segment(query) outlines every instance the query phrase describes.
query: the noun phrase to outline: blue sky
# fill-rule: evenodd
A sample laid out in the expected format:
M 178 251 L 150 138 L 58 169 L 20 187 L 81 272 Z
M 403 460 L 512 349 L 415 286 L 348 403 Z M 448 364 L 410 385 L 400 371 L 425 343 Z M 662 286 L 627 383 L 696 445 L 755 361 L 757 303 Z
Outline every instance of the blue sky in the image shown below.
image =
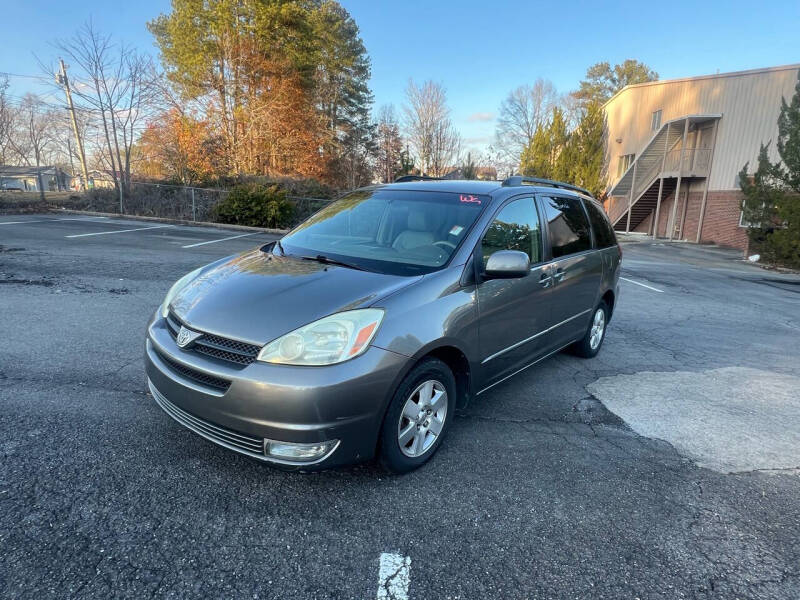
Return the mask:
M 357 21 L 373 65 L 372 87 L 377 105 L 390 102 L 401 108 L 408 79 L 440 81 L 446 88 L 454 120 L 466 140 L 479 149 L 493 136 L 494 119 L 501 101 L 511 89 L 540 77 L 550 79 L 562 93 L 574 89 L 589 65 L 604 60 L 615 63 L 631 57 L 645 62 L 666 79 L 800 62 L 800 2 L 794 0 L 771 1 L 767 3 L 706 1 L 659 3 L 635 2 L 538 2 L 518 0 L 433 0 L 429 1 L 341 0 Z M 156 52 L 144 23 L 169 8 L 169 0 L 137 0 L 133 2 L 84 1 L 72 4 L 48 0 L 4 1 L 4 22 L 0 53 L 0 72 L 40 75 L 34 54 L 49 61 L 58 55 L 48 42 L 57 37 L 65 37 L 91 17 L 99 27 L 140 48 Z M 44 90 L 37 80 L 14 77 L 13 94 Z

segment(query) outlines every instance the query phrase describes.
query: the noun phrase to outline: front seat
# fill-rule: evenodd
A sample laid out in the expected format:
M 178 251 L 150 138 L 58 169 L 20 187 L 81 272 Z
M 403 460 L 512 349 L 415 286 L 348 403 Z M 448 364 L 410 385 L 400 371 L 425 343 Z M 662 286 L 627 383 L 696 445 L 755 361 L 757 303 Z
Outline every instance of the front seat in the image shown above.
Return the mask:
M 434 240 L 434 236 L 432 232 L 426 230 L 427 228 L 426 216 L 425 212 L 411 210 L 408 215 L 408 228 L 400 233 L 393 242 L 392 246 L 395 250 L 402 251 L 433 244 Z

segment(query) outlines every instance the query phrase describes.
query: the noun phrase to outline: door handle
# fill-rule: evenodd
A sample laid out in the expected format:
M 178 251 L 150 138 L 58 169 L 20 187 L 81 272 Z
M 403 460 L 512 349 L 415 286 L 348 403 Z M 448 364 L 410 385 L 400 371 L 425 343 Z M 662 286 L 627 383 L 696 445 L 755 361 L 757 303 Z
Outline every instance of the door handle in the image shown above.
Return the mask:
M 550 274 L 546 272 L 543 272 L 540 277 L 539 282 L 540 285 L 545 288 L 550 287 L 550 286 L 552 282 L 552 278 Z

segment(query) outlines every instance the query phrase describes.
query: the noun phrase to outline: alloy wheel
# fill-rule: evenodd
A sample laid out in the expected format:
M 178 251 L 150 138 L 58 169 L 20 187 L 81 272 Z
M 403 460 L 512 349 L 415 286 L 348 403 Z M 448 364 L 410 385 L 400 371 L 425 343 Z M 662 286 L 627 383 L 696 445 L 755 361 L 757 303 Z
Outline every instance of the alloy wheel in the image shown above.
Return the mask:
M 402 453 L 407 457 L 416 458 L 421 456 L 428 452 L 442 431 L 447 414 L 448 398 L 445 386 L 437 380 L 427 380 L 419 385 L 408 397 L 403 407 L 398 424 L 398 442 Z
M 605 312 L 602 308 L 598 308 L 594 316 L 590 332 L 589 343 L 591 349 L 596 350 L 602 341 L 605 327 Z

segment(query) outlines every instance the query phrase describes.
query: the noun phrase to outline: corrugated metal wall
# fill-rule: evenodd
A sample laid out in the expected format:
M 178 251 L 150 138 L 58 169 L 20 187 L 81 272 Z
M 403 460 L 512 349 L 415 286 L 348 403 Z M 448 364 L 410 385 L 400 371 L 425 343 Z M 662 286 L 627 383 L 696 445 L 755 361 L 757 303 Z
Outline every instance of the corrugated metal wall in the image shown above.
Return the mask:
M 607 154 L 610 183 L 616 182 L 618 157 L 627 154 L 639 154 L 652 135 L 651 122 L 653 111 L 662 110 L 662 123 L 690 114 L 722 114 L 714 156 L 709 188 L 713 190 L 738 189 L 737 176 L 745 162 L 755 163 L 760 143 L 772 142 L 769 153 L 774 161 L 777 157 L 775 142 L 781 97 L 792 98 L 800 70 L 800 65 L 774 69 L 715 76 L 701 79 L 681 80 L 628 88 L 609 101 L 605 108 L 608 128 Z

